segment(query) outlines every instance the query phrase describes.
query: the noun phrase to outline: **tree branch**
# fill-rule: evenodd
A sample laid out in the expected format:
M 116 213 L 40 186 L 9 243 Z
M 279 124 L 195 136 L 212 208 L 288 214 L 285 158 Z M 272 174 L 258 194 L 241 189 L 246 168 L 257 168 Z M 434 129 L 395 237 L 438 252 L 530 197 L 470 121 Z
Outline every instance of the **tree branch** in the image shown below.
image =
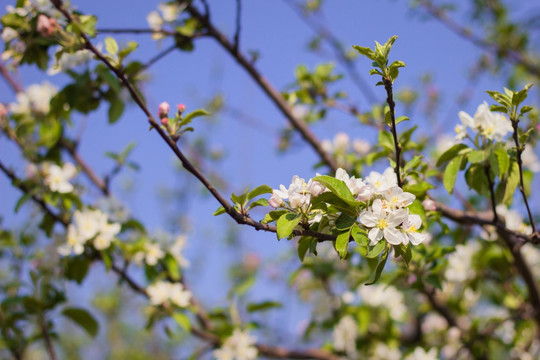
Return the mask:
M 400 156 L 402 149 L 398 138 L 395 120 L 395 103 L 393 97 L 392 80 L 389 78 L 383 77 L 383 82 L 387 95 L 387 100 L 391 117 L 391 123 L 390 127 L 393 136 L 395 153 L 395 166 L 394 170 L 397 178 L 397 183 L 400 188 L 402 187 L 402 181 L 400 173 L 400 165 L 401 161 Z
M 291 124 L 311 146 L 317 153 L 326 165 L 335 173 L 339 166 L 331 154 L 327 153 L 322 147 L 320 142 L 305 123 L 294 115 L 292 109 L 279 92 L 271 85 L 242 53 L 236 51 L 234 45 L 230 43 L 226 36 L 214 27 L 207 17 L 200 13 L 193 5 L 182 0 L 177 0 L 181 3 L 186 5 L 186 10 L 206 28 L 209 36 L 213 37 L 248 73 L 259 86 L 269 97 Z

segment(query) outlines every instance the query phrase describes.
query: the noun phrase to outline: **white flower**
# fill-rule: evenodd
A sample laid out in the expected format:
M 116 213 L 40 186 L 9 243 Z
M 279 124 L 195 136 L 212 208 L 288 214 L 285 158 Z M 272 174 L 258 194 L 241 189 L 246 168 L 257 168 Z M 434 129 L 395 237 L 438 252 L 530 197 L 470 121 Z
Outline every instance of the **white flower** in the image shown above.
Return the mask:
M 99 233 L 96 237 L 93 242 L 94 246 L 97 250 L 103 250 L 108 248 L 114 238 L 119 232 L 121 228 L 120 224 L 116 223 L 111 223 L 105 222 L 107 223 L 103 224 L 99 231 Z
M 307 208 L 310 204 L 311 196 L 317 196 L 325 191 L 325 187 L 318 182 L 311 179 L 306 183 L 304 179 L 296 175 L 294 175 L 288 190 L 284 185 L 280 185 L 280 190 L 274 189 L 271 197 L 269 201 L 270 206 L 275 208 L 283 206 L 285 198 L 289 200 L 289 206 L 293 209 L 297 209 L 301 208 L 307 211 Z
M 407 313 L 407 309 L 404 303 L 404 299 L 403 294 L 394 287 L 390 285 L 389 286 L 376 284 L 367 286 L 363 285 L 358 287 L 357 292 L 363 303 L 373 307 L 382 307 L 387 309 L 390 313 L 391 318 L 397 321 L 402 320 Z
M 445 318 L 440 315 L 436 313 L 429 313 L 422 321 L 421 328 L 423 334 L 429 334 L 434 332 L 443 331 L 448 328 L 448 324 Z
M 189 268 L 190 264 L 189 260 L 183 255 L 183 252 L 187 242 L 187 237 L 184 235 L 179 235 L 176 239 L 172 246 L 169 249 L 169 253 L 173 256 L 180 267 L 185 268 Z
M 192 295 L 190 291 L 184 289 L 183 285 L 178 283 L 171 283 L 163 281 L 159 281 L 149 286 L 146 289 L 152 305 L 162 305 L 169 302 L 174 304 L 180 307 L 185 307 L 189 306 Z
M 471 278 L 476 274 L 472 266 L 472 259 L 474 255 L 479 249 L 479 245 L 478 243 L 470 241 L 463 245 L 460 244 L 456 246 L 456 251 L 448 256 L 448 266 L 445 272 L 445 276 L 448 281 L 457 282 L 461 282 Z
M 437 348 L 432 348 L 428 351 L 427 351 L 420 347 L 416 347 L 414 351 L 405 358 L 405 360 L 438 360 Z
M 369 357 L 369 360 L 401 360 L 402 356 L 398 348 L 389 348 L 386 344 L 379 342 L 378 342 L 376 346 L 374 351 L 373 356 Z
M 61 54 L 60 58 L 58 60 L 56 54 L 54 55 L 55 62 L 51 65 L 47 71 L 47 75 L 53 75 L 70 70 L 74 68 L 79 65 L 84 64 L 90 61 L 93 57 L 93 53 L 88 49 L 84 49 L 75 52 L 73 54 L 65 52 Z M 61 51 L 61 48 L 57 48 L 57 53 Z
M 403 242 L 406 246 L 410 241 L 413 245 L 418 245 L 423 242 L 426 238 L 426 233 L 419 233 L 418 230 L 422 225 L 422 221 L 420 216 L 415 214 L 410 214 L 412 215 L 408 215 L 408 219 L 402 224 L 402 229 L 405 236 L 405 241 Z
M 60 255 L 64 256 L 68 256 L 72 254 L 79 255 L 83 253 L 84 249 L 84 244 L 86 240 L 80 237 L 77 230 L 73 224 L 69 224 L 67 229 L 66 238 L 66 243 L 59 246 L 57 250 Z
M 371 148 L 371 147 L 370 143 L 364 140 L 360 139 L 354 139 L 352 145 L 353 148 L 356 153 L 360 155 L 366 155 L 370 152 Z
M 134 255 L 133 260 L 136 264 L 142 265 L 143 259 L 148 265 L 153 266 L 157 264 L 158 260 L 163 258 L 166 255 L 160 247 L 159 244 L 146 242 L 144 245 L 144 250 L 138 252 Z
M 59 193 L 69 193 L 73 191 L 74 187 L 69 181 L 71 179 L 76 175 L 76 169 L 74 165 L 70 163 L 66 163 L 61 167 L 53 163 L 44 163 L 42 167 L 45 174 L 44 183 L 48 186 L 51 191 L 55 191 Z
M 18 93 L 16 96 L 17 102 L 9 104 L 9 108 L 12 113 L 19 114 L 23 114 L 34 113 L 42 115 L 48 114 L 50 109 L 50 102 L 57 92 L 57 88 L 48 82 L 45 82 L 40 85 L 36 84 L 30 85 L 25 92 Z
M 86 241 L 92 238 L 97 235 L 100 230 L 107 224 L 107 218 L 105 214 L 98 210 L 86 209 L 82 211 L 76 211 L 73 216 L 74 224 L 80 237 Z
M 461 125 L 457 125 L 455 129 L 457 134 L 455 139 L 459 140 L 463 139 L 467 134 L 467 128 L 469 127 L 480 134 L 486 137 L 487 139 L 501 141 L 504 136 L 513 130 L 511 123 L 502 113 L 494 112 L 490 111 L 487 102 L 483 102 L 477 109 L 473 117 L 462 111 L 459 112 L 458 115 L 462 123 Z
M 402 208 L 406 207 L 412 204 L 416 197 L 411 193 L 405 192 L 400 188 L 396 186 L 384 192 L 383 196 L 386 201 L 382 204 L 386 209 L 391 211 Z
M 344 132 L 340 132 L 335 135 L 333 143 L 335 151 L 338 152 L 346 152 L 350 145 L 350 140 L 349 136 L 345 133 Z
M 163 20 L 157 11 L 153 11 L 148 14 L 146 19 L 150 28 L 156 32 L 152 34 L 152 39 L 157 40 L 164 39 L 165 35 L 159 31 L 162 30 L 163 22 L 164 24 Z
M 358 326 L 356 322 L 351 315 L 347 315 L 340 320 L 333 330 L 333 335 L 332 333 L 334 347 L 337 351 L 341 351 L 349 355 L 353 355 L 356 351 L 356 339 L 358 335 Z
M 213 351 L 213 356 L 218 360 L 252 360 L 256 359 L 258 355 L 258 351 L 255 345 L 256 338 L 248 334 L 247 331 L 242 331 L 239 329 L 235 329 L 232 335 L 226 339 L 221 348 Z
M 374 193 L 374 189 L 372 185 L 367 185 L 362 179 L 352 176 L 350 177 L 344 169 L 340 168 L 336 171 L 336 179 L 342 180 L 347 186 L 353 195 L 357 195 L 357 200 L 362 201 L 367 201 L 371 199 Z
M 374 245 L 384 237 L 391 245 L 398 245 L 402 243 L 406 240 L 402 232 L 395 228 L 407 220 L 407 214 L 405 210 L 401 209 L 388 212 L 383 208 L 383 204 L 381 199 L 374 199 L 371 209 L 362 212 L 359 218 L 361 223 L 365 226 L 372 229 L 368 233 L 368 237 L 370 240 L 370 245 Z
M 374 187 L 375 194 L 381 194 L 396 186 L 397 186 L 397 178 L 394 171 L 391 167 L 388 167 L 382 174 L 372 170 L 366 179 L 366 182 Z
M 496 207 L 496 209 L 498 214 L 504 218 L 506 227 L 510 230 L 520 232 L 526 235 L 530 235 L 532 232 L 532 227 L 526 224 L 523 220 L 520 214 L 516 211 L 507 209 L 505 205 L 501 204 Z
M 1 35 L 2 40 L 6 43 L 17 38 L 18 36 L 18 32 L 14 29 L 10 27 L 4 27 L 4 28 Z
M 534 149 L 532 145 L 528 144 L 525 148 L 521 155 L 522 157 L 522 164 L 524 168 L 528 168 L 531 171 L 537 173 L 535 172 L 540 172 L 540 162 L 537 156 L 534 151 Z
M 183 9 L 176 3 L 162 3 L 158 5 L 158 8 L 162 14 L 162 17 L 164 21 L 169 22 L 176 21 Z

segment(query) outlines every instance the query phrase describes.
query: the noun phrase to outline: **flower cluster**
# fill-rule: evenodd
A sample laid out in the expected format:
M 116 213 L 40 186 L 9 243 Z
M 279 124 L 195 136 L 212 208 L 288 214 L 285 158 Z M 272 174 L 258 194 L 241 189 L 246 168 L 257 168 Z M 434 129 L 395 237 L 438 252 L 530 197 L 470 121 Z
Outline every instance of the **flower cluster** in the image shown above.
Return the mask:
M 147 292 L 150 299 L 150 303 L 155 306 L 169 304 L 171 303 L 179 307 L 183 307 L 184 308 L 189 306 L 192 296 L 191 291 L 184 289 L 183 285 L 178 283 L 172 283 L 164 281 L 159 281 L 147 287 Z
M 291 183 L 287 189 L 284 185 L 280 185 L 280 190 L 274 189 L 271 197 L 269 201 L 269 205 L 275 208 L 283 207 L 297 213 L 299 212 L 309 217 L 311 208 L 311 198 L 317 196 L 326 191 L 326 188 L 318 182 L 311 179 L 310 178 L 306 184 L 306 180 L 296 175 L 292 178 Z M 316 214 L 310 214 L 315 216 L 314 221 L 321 220 Z
M 173 2 L 169 3 L 162 3 L 158 5 L 159 12 L 154 10 L 148 14 L 147 19 L 148 24 L 150 28 L 156 32 L 152 36 L 153 40 L 158 40 L 164 38 L 164 34 L 160 33 L 163 27 L 164 23 L 170 23 L 176 21 L 183 9 L 179 4 Z
M 239 329 L 235 329 L 232 335 L 226 339 L 221 348 L 214 350 L 212 355 L 218 360 L 252 360 L 256 359 L 258 355 L 258 351 L 254 345 L 255 345 L 256 338 L 248 334 L 248 332 Z
M 362 139 L 356 138 L 351 141 L 348 135 L 343 132 L 339 132 L 334 137 L 332 141 L 328 139 L 323 140 L 321 144 L 323 149 L 328 153 L 333 155 L 338 163 L 343 166 L 347 166 L 351 165 L 351 159 L 357 158 L 359 156 L 365 156 L 370 152 L 371 146 L 368 142 Z M 352 150 L 355 154 L 350 154 Z
M 336 172 L 335 178 L 342 181 L 347 187 L 357 202 L 363 203 L 365 210 L 361 212 L 359 218 L 360 224 L 369 230 L 368 235 L 370 245 L 374 245 L 384 238 L 389 243 L 393 245 L 408 244 L 418 245 L 426 239 L 427 235 L 418 231 L 422 226 L 421 216 L 414 214 L 410 214 L 407 208 L 415 199 L 415 195 L 403 191 L 397 184 L 397 180 L 393 168 L 388 168 L 382 173 L 372 171 L 365 180 L 348 175 L 346 171 L 340 168 Z M 312 210 L 312 199 L 329 190 L 318 181 L 311 179 L 307 182 L 302 178 L 295 175 L 289 187 L 280 184 L 280 189 L 274 189 L 268 204 L 275 208 L 282 208 L 307 217 L 310 224 L 320 222 L 325 213 L 320 209 Z
M 58 90 L 55 86 L 47 82 L 45 82 L 40 85 L 36 84 L 30 85 L 25 92 L 21 92 L 16 95 L 17 102 L 9 104 L 9 110 L 15 115 L 19 114 L 22 115 L 26 114 L 45 115 L 49 113 L 51 100 L 56 94 Z
M 456 140 L 461 140 L 468 136 L 467 129 L 470 128 L 476 133 L 490 140 L 494 140 L 501 141 L 506 134 L 513 131 L 510 121 L 501 113 L 490 111 L 487 102 L 483 102 L 477 109 L 473 117 L 461 110 L 458 115 L 462 123 L 455 126 Z
M 74 187 L 69 181 L 76 175 L 76 169 L 74 165 L 67 162 L 60 166 L 56 164 L 48 162 L 44 162 L 41 166 L 41 171 L 44 177 L 44 183 L 48 186 L 51 191 L 61 193 L 69 193 L 73 191 Z
M 80 255 L 84 250 L 84 244 L 93 239 L 93 246 L 98 250 L 103 250 L 108 248 L 115 237 L 119 233 L 121 226 L 117 223 L 110 223 L 106 214 L 98 210 L 86 209 L 82 211 L 76 211 L 73 216 L 73 223 L 67 227 L 66 243 L 58 247 L 58 251 L 61 255 L 66 256 L 73 254 Z

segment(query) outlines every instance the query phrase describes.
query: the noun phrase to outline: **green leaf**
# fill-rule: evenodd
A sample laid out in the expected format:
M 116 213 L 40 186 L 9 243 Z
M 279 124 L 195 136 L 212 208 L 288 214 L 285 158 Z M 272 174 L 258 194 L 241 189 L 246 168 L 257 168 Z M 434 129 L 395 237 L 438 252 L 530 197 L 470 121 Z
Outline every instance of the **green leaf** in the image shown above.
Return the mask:
M 473 164 L 477 163 L 481 163 L 488 159 L 489 155 L 488 151 L 482 150 L 474 150 L 468 153 L 468 161 Z
M 95 337 L 97 335 L 99 327 L 98 323 L 90 313 L 84 309 L 80 308 L 69 307 L 63 309 L 62 314 L 63 315 L 84 329 L 91 337 Z
M 125 105 L 123 101 L 118 98 L 115 98 L 110 104 L 108 111 L 108 120 L 109 124 L 113 124 L 120 118 L 124 111 L 125 107 Z
M 337 230 L 340 231 L 348 230 L 354 223 L 355 225 L 356 218 L 353 218 L 345 214 L 341 214 L 336 220 L 335 225 Z
M 123 59 L 124 58 L 132 52 L 137 49 L 138 45 L 138 43 L 134 41 L 130 41 L 127 45 L 126 47 L 119 51 L 118 55 L 120 59 Z
M 345 231 L 345 232 L 338 234 L 337 237 L 335 244 L 336 251 L 337 251 L 339 255 L 342 259 L 346 257 L 348 250 L 349 241 L 350 235 L 350 231 Z
M 486 175 L 484 166 L 481 164 L 474 164 L 466 171 L 465 176 L 466 181 L 470 188 L 474 189 L 478 193 L 483 195 L 487 195 L 489 191 L 488 182 Z
M 264 219 L 261 222 L 266 224 L 275 221 L 280 218 L 283 214 L 288 213 L 288 210 L 282 209 L 281 210 L 277 210 L 271 211 L 265 215 Z
M 389 251 L 390 247 L 386 247 L 385 251 L 382 254 L 374 270 L 365 285 L 371 285 L 377 282 L 380 277 L 383 270 L 385 266 L 388 256 Z
M 301 215 L 287 212 L 278 219 L 276 223 L 278 240 L 284 238 L 286 238 L 292 234 L 294 227 L 301 221 Z
M 232 202 L 243 206 L 246 202 L 247 193 L 243 193 L 242 195 L 237 195 L 234 193 L 232 193 L 230 198 Z
M 323 176 L 318 176 L 312 179 L 319 182 L 334 194 L 338 196 L 341 199 L 347 201 L 345 202 L 350 202 L 354 203 L 355 199 L 347 186 L 343 181 L 327 175 L 321 175 Z
M 273 192 L 273 190 L 270 186 L 266 185 L 261 185 L 250 191 L 247 195 L 247 199 L 248 201 L 256 197 L 257 196 L 264 194 L 271 193 Z
M 451 195 L 456 181 L 459 170 L 460 165 L 463 155 L 458 156 L 453 158 L 449 163 L 446 168 L 444 172 L 443 179 L 443 183 L 445 188 Z
M 198 109 L 190 113 L 183 117 L 183 123 L 187 124 L 188 123 L 193 119 L 200 116 L 209 116 L 210 114 L 210 113 L 203 109 Z
M 226 213 L 225 207 L 221 206 L 215 211 L 214 210 L 213 216 L 216 216 Z
M 280 308 L 282 307 L 282 304 L 278 302 L 274 301 L 262 301 L 264 302 L 253 303 L 249 303 L 247 306 L 247 311 L 250 313 L 269 310 L 271 309 Z
M 249 210 L 256 207 L 261 206 L 265 207 L 269 206 L 269 201 L 266 199 L 264 198 L 260 198 L 250 203 L 249 206 L 247 206 L 246 210 Z
M 170 254 L 167 254 L 164 259 L 164 262 L 167 268 L 168 273 L 172 280 L 176 280 L 175 281 L 180 279 L 180 273 L 179 266 L 175 258 L 175 257 Z
M 299 259 L 303 262 L 306 253 L 308 249 L 309 249 L 314 238 L 310 237 L 302 237 L 299 239 L 297 252 L 298 252 Z
M 111 37 L 106 37 L 104 41 L 105 41 L 105 47 L 108 53 L 112 55 L 116 55 L 118 52 L 118 45 L 115 39 Z
M 367 247 L 369 243 L 369 239 L 368 239 L 366 230 L 359 227 L 359 226 L 355 224 L 351 229 L 351 235 L 355 241 L 358 245 Z
M 395 119 L 395 121 L 396 125 L 400 123 L 401 122 L 410 120 L 409 117 L 405 116 L 400 116 Z
M 506 150 L 502 148 L 498 148 L 490 154 L 489 161 L 490 161 L 490 165 L 496 175 L 501 179 L 505 176 L 507 172 L 509 167 L 510 161 L 508 154 Z
M 533 110 L 533 107 L 529 106 L 523 106 L 520 110 L 520 115 L 522 115 Z
M 74 280 L 80 285 L 88 273 L 90 262 L 82 256 L 78 256 L 76 257 L 66 258 L 66 263 L 64 269 L 64 277 L 69 280 Z
M 191 330 L 191 326 L 189 317 L 185 314 L 181 312 L 173 312 L 172 317 L 179 326 L 187 332 L 189 333 Z
M 369 245 L 368 251 L 366 255 L 366 258 L 375 258 L 379 256 L 384 249 L 385 251 L 386 246 L 386 242 L 381 240 L 382 241 L 378 241 L 375 245 Z
M 508 205 L 511 203 L 515 191 L 520 182 L 519 169 L 517 162 L 512 162 L 507 178 L 506 183 L 504 194 L 502 202 Z
M 232 290 L 232 291 L 236 296 L 240 297 L 246 293 L 255 283 L 256 277 L 253 275 L 251 275 L 235 286 Z
M 356 50 L 362 55 L 366 56 L 367 57 L 371 60 L 374 60 L 375 56 L 375 54 L 370 48 L 366 47 L 362 47 L 355 45 L 351 46 Z
M 508 109 L 506 107 L 499 105 L 491 105 L 489 109 L 493 112 L 497 112 L 508 113 Z
M 325 208 L 321 205 L 328 204 L 334 207 L 339 211 L 356 218 L 358 215 L 357 207 L 355 203 L 351 202 L 347 202 L 343 200 L 333 193 L 331 192 L 325 192 L 314 198 L 312 198 L 312 203 L 313 207 L 318 208 Z
M 391 151 L 394 151 L 394 145 L 393 138 L 390 132 L 386 131 L 382 131 L 380 132 L 379 133 L 378 140 L 380 145 L 387 149 Z
M 465 144 L 458 144 L 454 145 L 443 153 L 439 158 L 437 161 L 436 166 L 439 166 L 451 160 L 457 156 L 462 150 L 468 148 Z

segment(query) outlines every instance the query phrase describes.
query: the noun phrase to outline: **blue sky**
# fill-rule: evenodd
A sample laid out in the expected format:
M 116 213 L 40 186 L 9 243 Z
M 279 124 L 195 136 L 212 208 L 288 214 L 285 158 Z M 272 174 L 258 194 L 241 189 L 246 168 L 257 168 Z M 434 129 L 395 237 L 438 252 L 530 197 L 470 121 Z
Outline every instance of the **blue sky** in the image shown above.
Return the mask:
M 258 126 L 250 127 L 226 114 L 218 116 L 213 124 L 203 119 L 194 121 L 195 133 L 187 135 L 187 142 L 203 134 L 208 137 L 211 148 L 224 151 L 225 159 L 216 168 L 231 186 L 227 191 L 240 192 L 247 186 L 288 184 L 295 173 L 306 178 L 314 176 L 315 153 L 305 145 L 282 155 L 277 154 L 278 132 L 287 123 L 284 118 L 245 72 L 211 39 L 199 39 L 192 53 L 174 52 L 154 65 L 148 72 L 150 80 L 143 88 L 150 108 L 156 112 L 159 102 L 184 103 L 190 111 L 200 107 L 216 93 L 222 93 L 227 104 L 257 119 Z M 434 84 L 441 90 L 442 102 L 440 120 L 446 120 L 440 127 L 450 133 L 458 120 L 454 101 L 467 83 L 468 68 L 480 53 L 478 49 L 449 31 L 437 22 L 410 10 L 406 1 L 359 1 L 333 0 L 324 7 L 326 24 L 345 45 L 373 46 L 375 40 L 384 43 L 392 34 L 399 37 L 391 52 L 392 60 L 402 60 L 408 65 L 401 72 L 395 88 L 407 87 L 421 89 L 420 75 L 430 72 L 433 76 Z M 113 184 L 113 192 L 132 209 L 134 216 L 143 221 L 151 232 L 167 226 L 164 205 L 157 195 L 159 187 L 182 188 L 186 184 L 174 168 L 177 162 L 168 148 L 154 131 L 150 133 L 143 113 L 131 104 L 121 120 L 113 126 L 107 126 L 106 113 L 103 109 L 86 117 L 76 116 L 73 132 L 85 131 L 79 152 L 103 176 L 114 164 L 102 155 L 106 151 L 120 151 L 131 142 L 137 142 L 131 158 L 142 166 L 140 172 L 124 171 Z M 311 69 L 317 64 L 333 60 L 306 52 L 306 44 L 313 34 L 283 1 L 244 0 L 242 17 L 241 51 L 258 50 L 261 55 L 255 66 L 279 91 L 294 81 L 294 68 L 304 63 Z M 209 197 L 194 196 L 181 210 L 187 212 L 192 223 L 188 253 L 201 275 L 196 286 L 203 298 L 216 295 L 214 284 L 225 280 L 223 266 L 233 255 L 219 251 L 224 230 L 232 224 L 232 220 L 210 215 L 219 205 Z M 98 15 L 98 28 L 146 28 L 146 14 L 157 7 L 158 2 L 150 1 L 117 0 L 113 1 L 72 1 L 81 12 Z M 374 143 L 375 135 L 351 118 L 333 110 L 325 122 L 315 125 L 313 129 L 320 139 L 331 139 L 339 130 Z M 294 248 L 288 241 L 277 242 L 274 234 L 266 234 L 247 228 L 241 228 L 242 252 L 255 251 L 266 259 Z M 7 224 L 24 222 L 29 212 L 11 213 L 15 203 L 21 194 L 10 186 L 4 177 L 0 177 L 0 214 Z M 231 38 L 234 31 L 235 0 L 209 0 L 213 21 Z M 146 62 L 161 49 L 148 35 L 121 35 L 116 37 L 119 43 L 134 39 L 141 44 L 133 57 Z M 481 77 L 466 111 L 472 114 L 480 102 L 489 99 L 483 90 L 500 90 L 504 84 L 498 80 Z M 0 153 L 3 161 L 15 167 L 21 173 L 24 166 L 15 148 L 0 138 Z M 349 95 L 349 101 L 363 111 L 369 106 L 362 95 L 345 79 L 333 89 L 344 89 Z M 371 65 L 365 58 L 358 62 L 358 70 L 380 100 L 384 99 L 383 88 L 373 86 L 378 80 L 367 75 Z M 21 76 L 26 86 L 42 80 L 42 75 L 23 66 Z M 431 135 L 434 127 L 421 117 L 411 117 L 411 121 L 420 125 L 420 133 Z M 0 100 L 9 103 L 14 97 L 5 84 L 0 82 Z M 66 79 L 57 76 L 48 80 L 60 84 Z M 172 41 L 166 38 L 161 45 L 162 50 Z M 407 115 L 398 105 L 398 115 Z M 466 23 L 461 12 L 457 19 Z M 216 296 L 223 299 L 226 290 Z M 101 35 L 94 42 L 104 41 Z M 132 191 L 124 190 L 129 183 Z M 254 218 L 262 218 L 262 212 Z

